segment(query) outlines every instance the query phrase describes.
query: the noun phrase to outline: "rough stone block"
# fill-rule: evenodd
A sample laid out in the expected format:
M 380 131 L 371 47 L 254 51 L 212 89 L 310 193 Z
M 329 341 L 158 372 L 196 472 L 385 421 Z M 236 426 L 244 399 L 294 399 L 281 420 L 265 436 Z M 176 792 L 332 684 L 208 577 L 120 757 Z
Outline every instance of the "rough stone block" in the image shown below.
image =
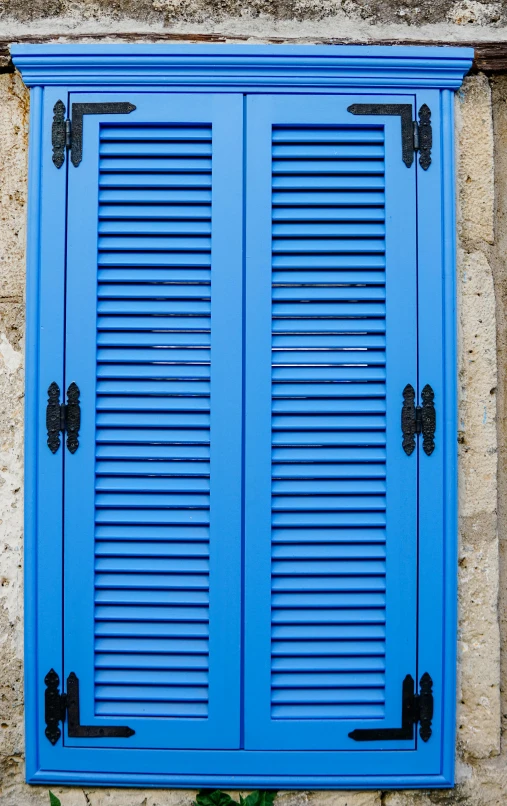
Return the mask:
M 464 245 L 477 248 L 483 241 L 490 244 L 494 241 L 494 174 L 493 151 L 493 129 L 490 86 L 487 77 L 483 75 L 465 77 L 462 88 L 457 92 L 456 113 L 458 144 L 460 158 L 457 165 L 459 210 L 458 221 L 458 231 Z
M 0 279 L 0 300 L 22 301 L 24 292 L 25 221 L 27 188 L 26 181 L 27 167 L 28 105 L 28 92 L 17 73 L 0 75 Z

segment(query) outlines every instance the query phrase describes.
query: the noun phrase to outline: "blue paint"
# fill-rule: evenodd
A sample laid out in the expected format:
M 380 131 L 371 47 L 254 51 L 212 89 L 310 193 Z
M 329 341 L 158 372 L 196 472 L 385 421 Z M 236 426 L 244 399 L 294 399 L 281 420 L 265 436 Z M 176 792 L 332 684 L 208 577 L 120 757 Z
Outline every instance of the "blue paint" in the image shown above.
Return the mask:
M 457 365 L 456 344 L 456 255 L 455 182 L 454 161 L 447 156 L 452 152 L 454 140 L 454 98 L 451 92 L 443 90 L 440 104 L 442 119 L 441 142 L 442 155 L 440 169 L 442 199 L 441 203 L 443 234 L 442 263 L 443 283 L 443 354 L 445 361 L 443 376 L 443 395 L 446 427 L 443 438 L 444 462 L 444 486 L 442 500 L 444 535 L 444 602 L 442 646 L 444 676 L 442 690 L 443 703 L 442 770 L 450 784 L 454 784 L 454 747 L 456 723 L 456 643 L 457 621 L 457 576 L 455 572 L 458 557 L 457 520 L 457 394 L 455 376 L 455 369 Z
M 66 381 L 79 383 L 83 415 L 78 452 L 64 463 L 66 496 L 64 614 L 69 631 L 63 646 L 65 672 L 80 670 L 81 714 L 86 723 L 124 722 L 135 730 L 134 747 L 239 748 L 240 614 L 239 563 L 241 452 L 241 278 L 235 269 L 241 259 L 241 139 L 242 99 L 238 96 L 179 96 L 176 106 L 142 94 L 132 98 L 136 108 L 133 121 L 86 119 L 83 169 L 69 171 L 66 360 Z M 134 211 L 140 188 L 160 195 L 159 204 Z M 180 159 L 181 141 L 193 146 L 190 157 Z M 198 212 L 185 202 L 198 195 Z M 104 740 L 101 746 L 116 746 L 118 742 Z
M 357 747 L 347 734 L 357 726 L 394 725 L 399 718 L 399 696 L 405 669 L 416 666 L 416 462 L 406 458 L 400 442 L 400 391 L 407 382 L 416 383 L 416 262 L 415 171 L 408 171 L 400 158 L 399 121 L 392 120 L 380 128 L 373 117 L 350 130 L 347 109 L 352 96 L 333 98 L 252 98 L 248 100 L 246 199 L 247 218 L 246 323 L 246 494 L 245 747 L 258 750 L 353 750 Z M 337 176 L 334 158 L 342 156 L 341 139 L 346 137 L 353 155 L 363 152 L 363 158 Z M 363 186 L 360 211 L 381 217 L 380 224 L 347 224 L 358 210 L 351 188 Z M 358 254 L 357 270 L 327 271 L 328 262 L 350 266 L 350 254 Z M 414 747 L 412 742 L 389 743 L 392 750 Z M 387 102 L 388 98 L 364 96 L 365 102 Z M 293 237 L 310 229 L 313 240 Z M 306 185 L 304 205 L 299 190 L 289 190 Z M 367 168 L 368 182 L 365 188 L 360 177 Z M 325 193 L 333 194 L 326 208 Z M 349 331 L 364 330 L 368 337 Z M 325 327 L 332 320 L 333 334 Z
M 268 92 L 283 86 L 299 93 L 304 86 L 314 92 L 333 92 L 338 87 L 416 88 L 458 89 L 473 60 L 473 49 L 453 47 L 375 46 L 273 46 L 229 45 L 195 46 L 179 45 L 62 45 L 11 45 L 12 58 L 28 86 L 55 84 L 69 86 L 120 85 L 133 87 L 140 84 L 176 88 L 214 86 L 226 91 Z
M 13 46 L 14 60 L 32 89 L 27 352 L 26 668 L 27 778 L 31 783 L 211 787 L 344 788 L 446 787 L 453 783 L 456 597 L 454 192 L 453 188 L 452 95 L 472 60 L 470 49 L 345 47 L 23 46 Z M 63 679 L 73 670 L 80 677 L 82 723 L 131 725 L 137 731 L 131 739 L 47 741 L 43 733 L 43 676 L 52 665 Z M 401 680 L 428 671 L 434 680 L 435 714 L 431 741 L 358 745 L 347 737 L 354 727 L 399 725 Z M 128 100 L 138 107 L 128 118 L 85 116 L 83 163 L 56 170 L 51 161 L 50 132 L 54 102 Z M 433 147 L 430 171 L 401 162 L 398 118 L 351 118 L 345 107 L 357 100 L 427 104 L 432 109 Z M 399 426 L 401 390 L 408 381 L 417 389 L 431 382 L 438 407 L 435 454 L 403 454 Z M 79 450 L 51 455 L 45 443 L 46 386 L 54 379 L 63 391 L 73 379 L 80 385 L 83 415 Z
M 39 770 L 38 749 L 39 702 L 40 694 L 35 638 L 37 631 L 38 610 L 36 601 L 37 581 L 37 499 L 38 479 L 37 475 L 38 407 L 39 382 L 38 373 L 39 305 L 40 200 L 42 148 L 42 90 L 32 90 L 30 110 L 30 132 L 28 210 L 27 259 L 26 328 L 25 448 L 25 480 L 24 541 L 25 590 L 31 592 L 26 596 L 24 610 L 25 630 L 24 641 L 25 649 L 36 662 L 26 664 L 24 678 L 26 717 L 26 774 L 28 779 Z

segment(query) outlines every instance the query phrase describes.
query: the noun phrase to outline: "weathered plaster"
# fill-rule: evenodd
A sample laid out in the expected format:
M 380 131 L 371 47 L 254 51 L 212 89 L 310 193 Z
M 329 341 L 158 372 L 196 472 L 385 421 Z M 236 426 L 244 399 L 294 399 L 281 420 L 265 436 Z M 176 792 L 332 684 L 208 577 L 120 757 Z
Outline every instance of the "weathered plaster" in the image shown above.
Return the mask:
M 505 538 L 507 431 L 505 420 L 506 369 L 507 337 L 506 315 L 507 281 L 505 266 L 507 244 L 507 76 L 491 82 L 482 75 L 467 78 L 457 98 L 459 352 L 460 492 L 458 758 L 458 785 L 454 791 L 415 792 L 283 793 L 277 802 L 284 806 L 425 806 L 432 804 L 464 804 L 468 806 L 503 806 L 507 800 L 507 762 L 501 746 L 500 643 L 505 642 L 507 622 L 505 595 L 501 592 L 499 625 L 499 562 L 498 537 L 500 533 L 500 589 L 505 589 L 507 566 L 507 542 Z M 0 80 L 0 370 L 0 520 L 2 547 L 0 571 L 0 801 L 3 806 L 34 806 L 48 803 L 47 787 L 27 787 L 23 777 L 22 608 L 22 431 L 24 224 L 26 193 L 26 127 L 27 95 L 17 75 L 1 75 Z M 193 793 L 182 791 L 86 789 L 54 787 L 64 806 L 189 806 Z M 383 3 L 372 3 L 368 12 L 382 22 Z M 488 15 L 495 4 L 467 3 L 471 13 L 486 5 Z M 91 3 L 86 7 L 91 20 L 99 11 Z M 446 3 L 445 14 L 454 13 L 458 4 Z M 431 4 L 421 3 L 424 14 L 432 16 Z M 66 0 L 53 7 L 66 14 Z M 32 20 L 43 6 L 34 2 Z M 356 13 L 360 3 L 342 6 Z M 13 4 L 5 6 L 4 17 L 12 14 Z M 444 4 L 436 2 L 434 14 L 441 13 Z M 245 28 L 255 19 L 250 9 Z M 255 24 L 267 22 L 260 14 Z M 239 31 L 243 21 L 236 19 L 235 24 Z M 502 500 L 497 513 L 498 491 Z
M 400 39 L 414 39 L 460 41 L 503 41 L 507 28 L 507 5 L 500 0 L 406 0 L 397 4 L 390 0 L 252 0 L 248 4 L 241 0 L 99 0 L 4 0 L 0 5 L 0 38 L 15 41 L 17 37 L 36 36 L 71 37 L 94 33 L 102 37 L 112 34 L 127 33 L 135 37 L 146 35 L 153 37 L 165 33 L 194 34 L 214 34 L 226 37 L 249 37 L 257 41 L 266 41 L 274 37 L 292 41 L 310 41 L 326 37 L 357 41 Z

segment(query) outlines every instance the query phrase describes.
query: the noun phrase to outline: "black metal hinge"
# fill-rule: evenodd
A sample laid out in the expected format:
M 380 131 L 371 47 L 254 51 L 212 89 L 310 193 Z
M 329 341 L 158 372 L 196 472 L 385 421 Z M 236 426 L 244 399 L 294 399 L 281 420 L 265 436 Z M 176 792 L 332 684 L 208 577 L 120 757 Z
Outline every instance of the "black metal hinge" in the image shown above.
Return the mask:
M 349 733 L 349 737 L 356 741 L 379 741 L 414 740 L 414 726 L 419 724 L 419 735 L 424 742 L 428 741 L 432 733 L 431 726 L 433 714 L 433 696 L 432 691 L 433 681 L 428 673 L 424 673 L 420 680 L 420 694 L 416 693 L 413 677 L 407 674 L 402 684 L 401 727 L 397 728 L 385 728 L 357 729 Z
M 46 686 L 45 697 L 45 719 L 46 725 L 45 734 L 51 744 L 55 745 L 61 735 L 60 722 L 64 723 L 66 716 L 68 721 L 68 737 L 73 738 L 128 738 L 136 732 L 128 726 L 86 726 L 80 724 L 79 695 L 79 680 L 72 671 L 67 678 L 67 693 L 59 693 L 59 676 L 52 668 L 46 676 L 44 681 Z
M 405 452 L 409 457 L 413 452 L 416 444 L 415 439 L 416 435 L 421 434 L 423 439 L 423 450 L 429 457 L 433 452 L 435 447 L 436 415 L 434 400 L 434 393 L 432 388 L 428 383 L 421 392 L 422 406 L 415 406 L 415 391 L 411 384 L 407 384 L 403 390 L 403 401 L 401 415 L 401 426 L 403 438 L 402 445 Z
M 377 115 L 400 116 L 401 122 L 402 158 L 407 167 L 412 167 L 415 152 L 419 151 L 419 163 L 424 170 L 428 169 L 431 163 L 432 132 L 431 121 L 431 111 L 425 103 L 419 108 L 419 121 L 413 121 L 411 104 L 363 104 L 359 103 L 350 105 L 347 111 L 355 115 Z
M 60 390 L 57 382 L 52 382 L 48 389 L 48 399 L 46 411 L 47 444 L 52 453 L 56 453 L 61 444 L 60 433 L 67 432 L 67 447 L 70 453 L 74 454 L 79 446 L 78 438 L 81 419 L 81 411 L 79 397 L 80 391 L 77 385 L 72 381 L 67 390 L 67 404 L 60 404 Z
M 65 118 L 65 104 L 59 99 L 55 104 L 53 110 L 54 115 L 52 126 L 52 144 L 53 152 L 52 161 L 58 169 L 64 164 L 66 151 L 70 149 L 71 161 L 76 168 L 82 160 L 83 138 L 83 115 L 88 114 L 128 114 L 135 110 L 136 106 L 129 102 L 89 103 L 73 103 L 71 117 Z

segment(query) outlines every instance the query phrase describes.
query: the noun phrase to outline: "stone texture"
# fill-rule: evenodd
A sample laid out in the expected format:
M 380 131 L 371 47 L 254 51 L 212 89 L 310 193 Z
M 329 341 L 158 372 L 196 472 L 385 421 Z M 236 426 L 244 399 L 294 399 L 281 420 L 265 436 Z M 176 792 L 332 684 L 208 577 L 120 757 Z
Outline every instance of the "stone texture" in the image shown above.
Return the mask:
M 23 700 L 22 667 L 23 646 L 22 635 L 22 501 L 23 475 L 22 471 L 24 378 L 23 363 L 24 310 L 23 306 L 26 179 L 27 110 L 28 95 L 17 75 L 0 76 L 0 275 L 2 279 L 0 295 L 0 800 L 10 781 L 15 781 L 18 788 L 23 775 Z
M 278 40 L 305 41 L 332 37 L 342 41 L 394 40 L 503 41 L 507 27 L 507 5 L 500 0 L 408 0 L 397 3 L 389 0 L 256 0 L 246 3 L 242 0 L 2 0 L 0 38 L 14 40 L 31 36 L 77 37 L 94 33 L 100 36 L 128 33 L 133 37 L 171 33 L 202 35 L 213 33 L 222 37 L 249 37 L 257 41 L 268 41 L 274 37 Z
M 458 700 L 458 742 L 465 757 L 485 758 L 500 753 L 500 640 L 498 618 L 498 582 L 497 485 L 496 389 L 497 385 L 495 303 L 491 248 L 494 238 L 494 160 L 491 92 L 487 77 L 478 75 L 467 79 L 457 99 L 458 197 L 458 232 L 460 240 L 458 254 L 458 379 L 460 444 L 459 511 L 460 546 L 459 555 L 459 646 L 460 666 Z
M 93 21 L 104 16 L 116 21 L 128 19 L 154 22 L 171 20 L 200 22 L 207 20 L 220 21 L 228 17 L 263 17 L 288 21 L 350 18 L 367 21 L 371 24 L 405 23 L 414 26 L 430 23 L 436 24 L 449 21 L 459 25 L 475 24 L 496 26 L 506 22 L 504 5 L 496 0 L 457 0 L 409 0 L 396 4 L 388 0 L 325 0 L 319 4 L 311 0 L 253 0 L 247 6 L 240 0 L 106 0 L 102 2 L 94 2 L 66 0 L 4 0 L 4 18 L 24 22 L 39 19 L 60 19 L 71 15 Z
M 497 24 L 501 22 L 503 15 L 502 3 L 496 2 L 483 3 L 476 0 L 463 0 L 460 2 L 453 3 L 447 15 L 448 20 L 462 26 L 477 23 L 481 25 L 488 25 Z
M 23 298 L 24 286 L 25 215 L 26 197 L 26 156 L 28 121 L 28 94 L 18 75 L 6 77 L 0 86 L 0 163 L 2 167 L 2 181 L 0 185 L 0 275 L 2 279 L 0 290 L 0 302 L 8 300 L 20 302 Z
M 492 254 L 496 304 L 497 336 L 497 362 L 498 368 L 497 397 L 498 445 L 498 517 L 499 521 L 500 573 L 501 578 L 499 608 L 501 631 L 504 638 L 501 649 L 501 663 L 502 717 L 504 731 L 507 726 L 507 640 L 507 586 L 504 582 L 507 578 L 507 535 L 505 529 L 507 514 L 507 267 L 506 263 L 507 247 L 507 76 L 498 76 L 492 83 L 495 143 L 495 174 L 496 232 L 494 248 Z
M 457 95 L 456 112 L 456 121 L 460 159 L 457 165 L 458 187 L 458 230 L 462 246 L 468 247 L 475 246 L 482 249 L 484 243 L 491 244 L 494 238 L 494 173 L 493 150 L 493 126 L 491 110 L 491 93 L 487 76 L 477 75 L 467 78 Z
M 482 513 L 476 516 L 460 517 L 460 550 L 459 554 L 460 612 L 458 640 L 460 671 L 459 675 L 457 736 L 460 750 L 465 758 L 484 758 L 500 754 L 500 671 L 499 632 L 497 602 L 498 592 L 498 545 L 495 514 L 489 515 Z
M 495 481 L 497 457 L 496 452 L 496 341 L 495 320 L 490 316 L 495 304 L 492 270 L 486 256 L 480 251 L 466 252 L 460 248 L 458 255 L 460 281 L 459 288 L 462 315 L 459 320 L 460 355 L 459 378 L 460 402 L 460 435 L 462 472 L 460 478 L 460 513 L 464 517 L 477 513 L 494 511 L 496 507 L 496 485 Z
M 500 681 L 507 692 L 507 592 L 507 541 L 505 535 L 507 499 L 507 423 L 505 415 L 507 374 L 507 279 L 505 263 L 507 248 L 507 76 L 491 81 L 481 75 L 468 78 L 457 98 L 459 233 L 458 285 L 460 434 L 459 667 L 457 787 L 452 791 L 414 792 L 281 792 L 279 806 L 423 806 L 431 805 L 502 806 L 507 800 L 507 763 L 500 739 L 501 720 Z M 22 602 L 22 466 L 24 221 L 26 196 L 26 127 L 27 95 L 17 75 L 0 75 L 0 439 L 0 801 L 3 806 L 48 806 L 48 787 L 28 787 L 23 781 Z M 221 29 L 268 39 L 272 32 L 310 38 L 319 31 L 332 35 L 347 28 L 367 37 L 375 24 L 378 37 L 404 19 L 403 29 L 421 37 L 421 29 L 442 20 L 447 32 L 487 26 L 481 33 L 492 38 L 502 22 L 505 4 L 473 2 L 409 2 L 399 5 L 380 0 L 364 2 L 330 0 L 326 3 L 253 3 L 245 10 L 235 2 L 206 3 L 201 0 L 183 0 L 177 6 L 161 0 L 112 0 L 99 4 L 57 0 L 53 2 L 6 0 L 0 18 L 6 30 L 83 31 L 84 19 L 88 28 L 127 30 L 135 18 L 138 32 L 145 26 L 183 30 L 201 14 L 210 17 L 192 26 L 211 29 L 216 20 L 225 19 Z M 185 791 L 55 788 L 63 806 L 190 806 L 194 792 Z M 503 712 L 507 713 L 504 693 Z

